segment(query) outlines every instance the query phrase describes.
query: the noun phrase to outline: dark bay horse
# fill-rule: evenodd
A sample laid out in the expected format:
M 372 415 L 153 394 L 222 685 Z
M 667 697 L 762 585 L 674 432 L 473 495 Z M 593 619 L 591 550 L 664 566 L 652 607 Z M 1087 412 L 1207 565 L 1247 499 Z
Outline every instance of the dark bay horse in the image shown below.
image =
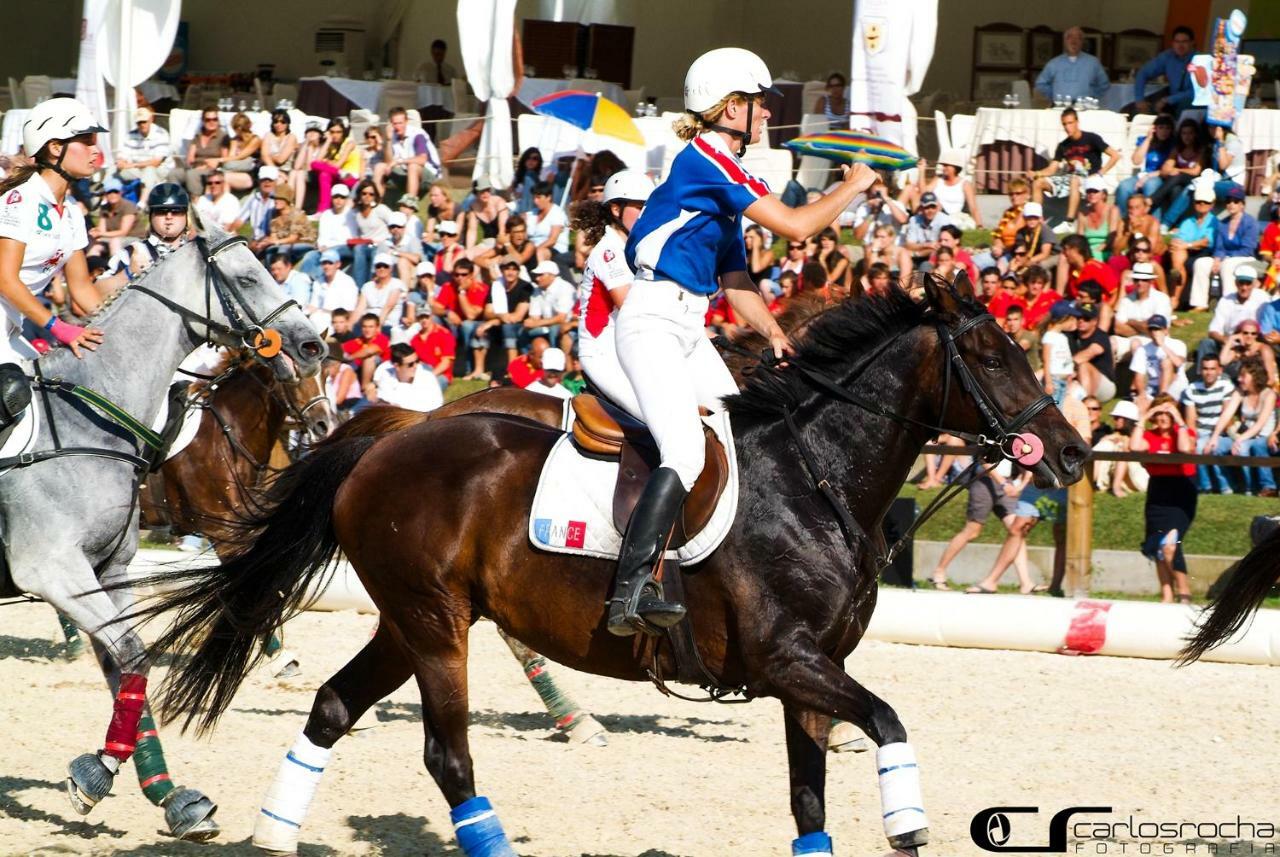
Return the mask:
M 842 665 L 864 634 L 876 601 L 877 561 L 885 549 L 878 525 L 925 441 L 942 427 L 1008 449 L 1015 432 L 1035 433 L 1045 453 L 1032 469 L 1040 486 L 1073 482 L 1081 476 L 1089 449 L 1043 394 L 1022 352 L 974 299 L 969 286 L 926 279 L 920 304 L 899 292 L 838 305 L 808 323 L 789 366 L 755 373 L 741 394 L 728 399 L 740 470 L 738 515 L 722 547 L 685 577 L 687 601 L 702 661 L 721 684 L 783 701 L 797 850 L 814 854 L 831 853 L 825 826 L 825 751 L 832 716 L 854 723 L 876 743 L 885 829 L 891 847 L 913 853 L 928 840 L 917 767 L 905 729 L 892 708 L 848 675 Z M 282 822 L 306 808 L 332 746 L 364 710 L 413 676 L 422 694 L 426 767 L 450 804 L 462 848 L 469 854 L 514 855 L 487 800 L 477 795 L 467 739 L 467 630 L 480 615 L 559 662 L 587 671 L 628 680 L 647 680 L 652 656 L 671 675 L 674 661 L 639 639 L 612 638 L 603 627 L 612 563 L 540 552 L 527 541 L 528 515 L 542 463 L 560 433 L 542 424 L 502 414 L 464 414 L 421 422 L 387 437 L 335 437 L 281 476 L 238 554 L 219 567 L 183 572 L 180 585 L 146 608 L 147 615 L 178 611 L 155 647 L 194 650 L 170 672 L 162 700 L 164 713 L 210 729 L 228 707 L 264 636 L 302 603 L 308 587 L 343 550 L 383 615 L 381 627 L 364 649 L 318 691 L 310 718 L 273 788 Z

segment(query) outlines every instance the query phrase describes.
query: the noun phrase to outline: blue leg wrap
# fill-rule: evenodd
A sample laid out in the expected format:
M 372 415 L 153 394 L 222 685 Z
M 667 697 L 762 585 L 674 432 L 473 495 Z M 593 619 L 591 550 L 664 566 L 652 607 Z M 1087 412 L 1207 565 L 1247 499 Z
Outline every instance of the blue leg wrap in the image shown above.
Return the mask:
M 477 796 L 452 809 L 450 815 L 459 845 L 468 857 L 519 857 L 508 841 L 497 816 L 489 800 L 482 796 Z
M 812 855 L 812 857 L 822 857 L 833 854 L 833 843 L 831 838 L 827 833 L 819 831 L 810 833 L 793 840 L 792 845 L 792 857 L 799 857 L 799 855 Z

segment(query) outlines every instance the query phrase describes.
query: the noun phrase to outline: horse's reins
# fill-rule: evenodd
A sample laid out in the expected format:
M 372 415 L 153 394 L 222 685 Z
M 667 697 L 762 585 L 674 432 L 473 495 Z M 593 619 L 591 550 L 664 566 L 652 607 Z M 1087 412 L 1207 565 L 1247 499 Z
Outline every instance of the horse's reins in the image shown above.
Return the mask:
M 787 356 L 780 360 L 768 351 L 759 356 L 719 336 L 714 339 L 716 346 L 756 359 L 769 371 L 779 372 L 783 363 L 794 367 L 808 382 L 834 397 L 875 415 L 890 419 L 909 429 L 921 429 L 932 435 L 948 433 L 987 450 L 928 505 L 907 530 L 877 562 L 877 575 L 889 565 L 918 529 L 960 492 L 994 468 L 997 457 L 1017 461 L 1020 454 L 1013 444 L 1021 440 L 1020 429 L 1053 403 L 1052 397 L 1043 394 L 1011 420 L 1006 420 L 973 376 L 958 349 L 957 340 L 985 322 L 997 323 L 993 315 L 985 312 L 968 318 L 954 330 L 939 320 L 934 326 L 945 349 L 943 402 L 940 414 L 945 418 L 950 396 L 951 373 L 958 374 L 961 386 L 972 398 L 990 433 L 975 434 L 942 427 L 895 412 L 857 395 L 799 357 Z M 800 453 L 802 461 L 817 489 L 833 509 L 850 546 L 858 533 L 863 532 L 822 472 L 794 417 L 795 407 L 786 407 L 782 413 L 787 428 Z M 850 377 L 855 379 L 894 342 L 891 338 L 878 346 L 855 367 Z M 981 468 L 983 460 L 991 461 L 991 467 Z

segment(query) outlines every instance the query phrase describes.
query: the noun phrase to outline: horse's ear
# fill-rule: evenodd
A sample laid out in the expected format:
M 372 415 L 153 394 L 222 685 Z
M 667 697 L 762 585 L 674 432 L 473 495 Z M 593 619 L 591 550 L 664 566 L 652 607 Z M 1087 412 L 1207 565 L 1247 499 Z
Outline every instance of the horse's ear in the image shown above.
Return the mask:
M 932 273 L 917 272 L 913 277 L 915 287 L 923 289 L 925 304 L 935 312 L 944 315 L 958 315 L 960 311 L 960 302 L 956 290 L 942 278 Z
M 956 294 L 962 302 L 976 300 L 974 289 L 965 269 L 960 266 L 951 284 Z

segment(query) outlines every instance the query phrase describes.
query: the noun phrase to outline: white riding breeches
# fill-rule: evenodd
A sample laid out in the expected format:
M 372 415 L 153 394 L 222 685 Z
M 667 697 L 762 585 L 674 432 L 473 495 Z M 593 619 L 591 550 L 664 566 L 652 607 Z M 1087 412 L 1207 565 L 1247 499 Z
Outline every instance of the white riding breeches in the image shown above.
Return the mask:
M 0 363 L 13 363 L 22 365 L 29 370 L 31 361 L 37 358 L 39 354 L 27 340 L 23 337 L 20 323 L 16 323 L 6 315 L 0 315 L 0 321 L 3 325 L 2 332 L 0 336 Z
M 659 448 L 661 465 L 675 470 L 686 490 L 691 490 L 704 465 L 705 453 L 703 425 L 698 412 L 700 406 L 715 412 L 723 411 L 722 397 L 739 392 L 736 383 L 709 339 L 704 326 L 709 298 L 693 294 L 671 281 L 636 281 L 619 311 L 617 321 L 617 353 L 622 368 L 630 382 L 642 417 Z
M 618 357 L 616 343 L 616 322 L 608 326 L 588 345 L 580 339 L 579 348 L 579 360 L 590 384 L 612 402 L 637 419 L 643 420 L 638 402 L 630 381 L 624 371 Z

